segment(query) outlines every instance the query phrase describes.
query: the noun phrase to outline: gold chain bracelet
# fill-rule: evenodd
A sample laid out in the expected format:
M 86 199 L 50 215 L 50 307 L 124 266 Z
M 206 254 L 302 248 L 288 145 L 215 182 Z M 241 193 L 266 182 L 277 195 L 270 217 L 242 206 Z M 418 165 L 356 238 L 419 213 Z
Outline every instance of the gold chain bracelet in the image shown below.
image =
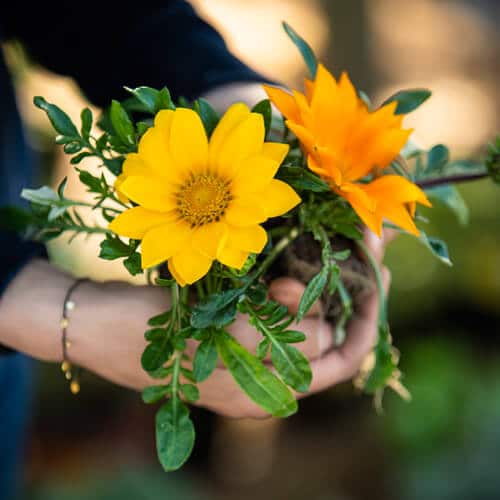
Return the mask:
M 70 384 L 70 391 L 74 394 L 78 394 L 80 390 L 80 367 L 73 366 L 69 359 L 68 350 L 70 348 L 71 344 L 67 337 L 67 331 L 69 324 L 69 313 L 74 310 L 76 306 L 75 302 L 71 299 L 72 295 L 76 288 L 89 279 L 84 278 L 78 279 L 71 285 L 66 293 L 63 304 L 62 317 L 60 322 L 60 326 L 62 330 L 62 334 L 61 338 L 62 344 L 62 358 L 61 369 Z

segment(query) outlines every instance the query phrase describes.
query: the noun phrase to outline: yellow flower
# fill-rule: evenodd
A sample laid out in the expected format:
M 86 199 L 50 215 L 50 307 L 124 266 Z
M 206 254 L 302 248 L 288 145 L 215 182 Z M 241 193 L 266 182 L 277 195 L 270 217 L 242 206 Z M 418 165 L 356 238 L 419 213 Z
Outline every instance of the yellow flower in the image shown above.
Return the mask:
M 308 157 L 308 166 L 330 184 L 332 190 L 347 200 L 366 225 L 377 234 L 381 234 L 383 220 L 387 218 L 395 224 L 416 235 L 420 234 L 414 223 L 415 203 L 430 204 L 422 190 L 402 176 L 380 174 L 397 156 L 406 142 L 412 130 L 402 129 L 403 115 L 395 115 L 396 101 L 371 112 L 359 97 L 347 74 L 343 73 L 338 82 L 323 66 L 319 64 L 315 81 L 305 80 L 305 94 L 295 91 L 291 94 L 275 87 L 264 86 L 269 97 L 287 119 L 286 124 L 295 133 Z M 371 174 L 376 178 L 370 182 L 357 182 Z
M 111 222 L 110 229 L 118 235 L 141 240 L 142 268 L 148 268 L 167 261 L 170 272 L 181 286 L 195 282 L 208 272 L 214 260 L 231 267 L 241 269 L 250 253 L 260 253 L 267 242 L 267 232 L 259 225 L 268 219 L 286 213 L 300 202 L 298 195 L 285 183 L 273 178 L 288 151 L 288 145 L 263 141 L 265 133 L 262 115 L 250 112 L 246 105 L 239 103 L 229 108 L 208 140 L 200 117 L 191 109 L 162 110 L 155 117 L 154 126 L 146 131 L 139 143 L 138 152 L 128 155 L 115 185 L 119 193 L 139 205 L 125 211 Z

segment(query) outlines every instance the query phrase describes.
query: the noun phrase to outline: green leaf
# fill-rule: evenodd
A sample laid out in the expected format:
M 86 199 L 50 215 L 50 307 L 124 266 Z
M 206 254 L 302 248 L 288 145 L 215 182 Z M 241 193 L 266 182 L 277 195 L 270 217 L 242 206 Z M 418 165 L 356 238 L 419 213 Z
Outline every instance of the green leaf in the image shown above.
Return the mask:
M 130 247 L 119 239 L 118 237 L 109 236 L 101 242 L 100 246 L 101 250 L 100 249 L 99 257 L 106 260 L 112 260 L 123 257 L 126 257 L 130 255 L 131 251 Z
M 271 340 L 272 344 L 271 355 L 272 362 L 277 371 L 285 383 L 294 389 L 299 392 L 307 392 L 309 388 L 312 379 L 312 375 L 309 363 L 304 354 L 294 347 L 285 343 L 276 341 L 274 337 Z
M 219 331 L 215 338 L 218 352 L 225 365 L 236 381 L 248 396 L 257 404 L 274 416 L 281 417 L 289 416 L 297 411 L 297 402 L 291 392 L 276 376 L 271 373 L 259 359 L 250 353 L 225 331 Z
M 179 469 L 188 459 L 193 449 L 195 437 L 195 432 L 193 424 L 189 416 L 189 411 L 187 407 L 179 398 L 176 394 L 173 394 L 170 400 L 162 406 L 156 415 L 156 437 L 157 451 L 160 462 L 165 471 L 171 471 Z
M 409 113 L 417 108 L 431 96 L 431 91 L 424 89 L 409 89 L 407 90 L 403 90 L 396 93 L 387 99 L 382 105 L 383 106 L 394 101 L 398 103 L 394 114 L 405 114 Z
M 146 110 L 153 114 L 156 112 L 159 92 L 158 90 L 146 86 L 143 86 L 133 89 L 126 87 L 124 88 L 137 98 L 144 106 Z
M 132 276 L 134 276 L 142 273 L 143 271 L 141 263 L 141 256 L 138 252 L 134 252 L 128 256 L 123 262 L 125 267 Z
M 144 335 L 145 339 L 150 342 L 156 341 L 160 341 L 164 339 L 168 336 L 168 330 L 165 328 L 156 327 L 146 331 Z
M 219 116 L 209 103 L 203 99 L 197 99 L 194 104 L 194 109 L 200 117 L 204 126 L 208 139 L 212 134 L 219 121 Z
M 395 370 L 396 366 L 393 360 L 390 338 L 389 329 L 388 325 L 379 325 L 378 332 L 378 340 L 375 349 L 375 364 L 365 384 L 364 389 L 367 393 L 372 393 L 385 387 L 387 381 Z
M 156 110 L 158 111 L 164 109 L 168 109 L 175 110 L 175 106 L 172 100 L 171 95 L 168 89 L 169 88 L 164 87 L 164 88 L 160 90 L 158 96 L 156 104 Z
M 120 175 L 122 171 L 122 166 L 124 159 L 123 157 L 117 157 L 115 158 L 107 159 L 102 160 L 104 164 L 108 169 L 110 172 L 116 176 Z
M 90 135 L 91 127 L 92 129 L 93 118 L 92 111 L 88 108 L 84 108 L 81 113 L 81 134 L 84 139 L 88 140 Z
M 427 236 L 424 231 L 420 230 L 420 235 L 419 239 L 439 260 L 448 266 L 452 266 L 452 263 L 450 259 L 447 246 L 445 242 L 436 238 Z
M 151 326 L 160 326 L 165 324 L 170 319 L 171 315 L 171 310 L 169 310 L 165 312 L 152 317 L 148 320 L 148 325 Z
M 272 111 L 271 104 L 269 99 L 264 99 L 258 103 L 253 107 L 251 111 L 262 115 L 264 121 L 265 131 L 265 136 L 266 138 L 271 126 L 272 115 Z
M 83 146 L 82 145 L 79 141 L 74 141 L 64 145 L 63 149 L 66 154 L 73 154 L 77 153 L 81 150 Z
M 217 350 L 213 336 L 200 343 L 196 351 L 193 362 L 193 371 L 195 379 L 199 382 L 206 380 L 214 370 L 217 364 Z
M 170 341 L 156 341 L 147 345 L 142 355 L 141 360 L 142 367 L 148 372 L 157 370 L 169 359 L 173 352 L 173 347 Z
M 133 124 L 125 110 L 117 100 L 113 100 L 111 105 L 110 114 L 111 123 L 116 134 L 123 143 L 129 145 L 135 145 L 135 140 L 134 135 L 135 133 Z
M 295 343 L 302 342 L 307 338 L 303 332 L 291 330 L 285 330 L 285 331 L 277 333 L 275 335 L 278 341 L 286 343 Z
M 28 189 L 23 189 L 21 193 L 21 197 L 33 203 L 46 206 L 52 206 L 54 203 L 59 201 L 59 198 L 56 192 L 51 188 L 47 186 L 44 186 L 36 190 Z
M 186 400 L 190 402 L 194 402 L 198 400 L 200 396 L 198 388 L 195 385 L 191 384 L 183 384 L 181 385 L 180 386 L 180 390 L 182 394 L 186 399 Z
M 341 270 L 339 266 L 333 263 L 330 267 L 330 272 L 328 282 L 328 286 L 327 290 L 329 295 L 333 295 L 337 289 L 341 276 Z
M 306 313 L 307 313 L 314 303 L 321 295 L 327 283 L 329 272 L 328 267 L 323 266 L 319 273 L 313 277 L 306 287 L 300 301 L 297 314 L 297 322 L 300 322 Z
M 449 151 L 447 147 L 441 144 L 439 144 L 432 147 L 429 151 L 427 155 L 427 164 L 424 173 L 426 175 L 434 173 L 440 173 L 448 162 L 449 160 Z
M 42 96 L 37 96 L 33 98 L 35 106 L 45 111 L 54 129 L 60 134 L 74 138 L 79 138 L 79 134 L 77 129 L 67 114 L 54 104 L 48 103 Z
M 256 351 L 256 355 L 259 360 L 263 360 L 266 356 L 270 346 L 270 342 L 269 338 L 265 337 L 257 346 Z
M 295 189 L 298 190 L 306 190 L 314 192 L 330 192 L 331 190 L 330 186 L 316 175 L 302 167 L 287 165 L 282 165 L 279 169 L 276 178 L 285 182 Z
M 437 200 L 451 210 L 457 218 L 460 224 L 465 225 L 469 222 L 469 210 L 463 198 L 458 190 L 455 186 L 449 184 L 435 187 L 425 190 L 429 198 Z
M 71 158 L 70 163 L 73 165 L 79 164 L 84 158 L 89 157 L 94 155 L 90 152 L 84 151 Z
M 170 385 L 153 385 L 155 386 L 150 386 L 143 389 L 142 394 L 142 398 L 143 402 L 147 404 L 151 404 L 156 403 L 165 397 L 171 390 Z
M 303 59 L 307 66 L 311 76 L 314 79 L 316 75 L 318 63 L 315 55 L 312 49 L 306 41 L 287 23 L 283 21 L 282 25 L 286 33 L 301 53 Z

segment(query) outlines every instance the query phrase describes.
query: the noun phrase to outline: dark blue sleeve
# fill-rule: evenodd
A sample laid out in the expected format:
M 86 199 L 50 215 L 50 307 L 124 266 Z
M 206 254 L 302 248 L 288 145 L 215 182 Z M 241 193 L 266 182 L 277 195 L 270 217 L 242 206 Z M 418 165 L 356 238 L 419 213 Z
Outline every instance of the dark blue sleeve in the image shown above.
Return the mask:
M 266 81 L 265 77 L 253 71 L 231 54 L 220 35 L 209 25 L 199 18 L 191 6 L 183 0 L 168 0 L 154 2 L 142 1 L 101 2 L 95 8 L 93 2 L 85 4 L 89 17 L 77 9 L 73 2 L 31 2 L 29 12 L 16 12 L 17 7 L 8 7 L 10 17 L 7 21 L 8 35 L 19 38 L 36 61 L 55 72 L 74 77 L 88 97 L 98 105 L 108 104 L 112 98 L 121 98 L 124 86 L 148 85 L 157 88 L 166 85 L 175 97 L 183 96 L 190 99 L 218 85 L 236 81 Z

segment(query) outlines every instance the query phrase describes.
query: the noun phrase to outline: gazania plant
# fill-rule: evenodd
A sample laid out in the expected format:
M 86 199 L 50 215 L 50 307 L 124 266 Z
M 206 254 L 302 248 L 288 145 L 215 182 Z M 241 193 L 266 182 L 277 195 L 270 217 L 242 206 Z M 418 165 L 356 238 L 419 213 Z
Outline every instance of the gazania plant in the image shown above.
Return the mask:
M 413 144 L 403 118 L 431 96 L 425 89 L 401 90 L 379 106 L 374 106 L 344 72 L 337 80 L 315 57 L 309 45 L 284 22 L 285 31 L 302 54 L 309 72 L 303 92 L 265 85 L 268 98 L 252 108 L 237 102 L 220 117 L 205 100 L 173 102 L 167 88 L 158 90 L 147 87 L 128 89 L 130 97 L 122 102 L 113 101 L 97 124 L 102 131 L 96 138 L 90 133 L 94 126 L 91 110 L 83 109 L 78 129 L 63 110 L 37 96 L 34 104 L 45 111 L 82 182 L 94 198 L 93 204 L 67 198 L 64 179 L 56 191 L 49 187 L 23 191 L 22 196 L 30 202 L 30 211 L 10 210 L 10 216 L 27 237 L 45 241 L 65 233 L 102 235 L 99 257 L 106 260 L 121 259 L 130 275 L 145 273 L 150 283 L 166 289 L 166 311 L 150 319 L 145 334 L 147 344 L 141 360 L 144 370 L 158 382 L 142 392 L 144 403 L 161 403 L 156 416 L 157 450 L 162 467 L 168 471 L 182 467 L 192 451 L 195 433 L 187 405 L 200 397 L 197 385 L 211 375 L 220 359 L 249 398 L 274 417 L 287 417 L 298 410 L 295 392 L 307 392 L 312 379 L 308 360 L 294 344 L 304 341 L 300 321 L 316 301 L 322 301 L 324 313 L 334 326 L 336 346 L 344 341 L 346 325 L 362 297 L 362 289 L 375 281 L 379 296 L 378 339 L 355 384 L 379 400 L 387 385 L 405 394 L 397 364 L 399 355 L 392 345 L 380 272 L 362 238 L 365 227 L 380 236 L 384 226 L 412 235 L 429 248 L 444 264 L 451 264 L 445 243 L 423 231 L 433 203 L 447 204 L 462 219 L 466 216 L 464 204 L 453 183 L 488 176 L 499 182 L 500 142 L 493 144 L 484 163 L 450 161 L 448 149 L 440 143 L 426 152 Z M 280 274 L 293 275 L 306 285 L 296 316 L 268 296 L 268 282 Z M 227 330 L 240 311 L 263 337 L 255 352 L 248 351 Z M 80 214 L 80 206 L 100 213 L 102 225 L 89 225 Z M 84 169 L 86 157 L 97 157 L 104 171 L 99 177 Z M 198 342 L 194 356 L 187 355 L 187 339 Z M 272 103 L 280 114 L 273 113 Z

